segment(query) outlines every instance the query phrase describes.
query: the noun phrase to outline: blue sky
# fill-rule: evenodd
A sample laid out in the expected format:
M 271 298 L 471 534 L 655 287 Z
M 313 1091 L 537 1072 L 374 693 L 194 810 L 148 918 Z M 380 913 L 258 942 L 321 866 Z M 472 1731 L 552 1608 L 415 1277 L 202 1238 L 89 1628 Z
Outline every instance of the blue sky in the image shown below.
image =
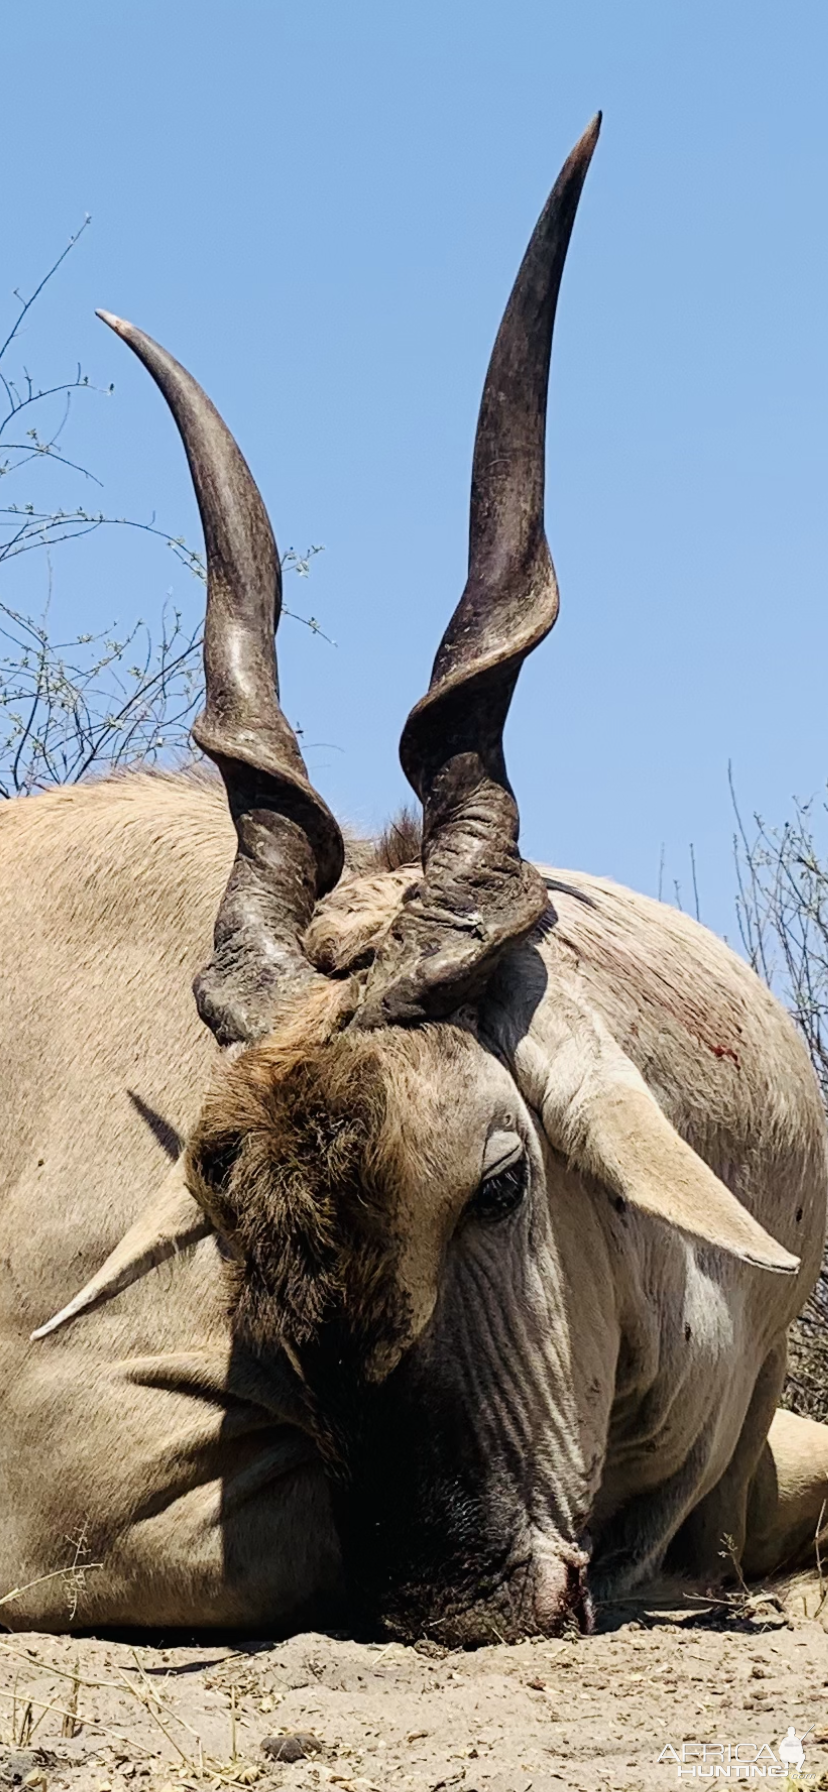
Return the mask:
M 0 320 L 13 317 L 12 287 L 29 290 L 88 210 L 94 221 L 32 318 L 20 355 L 44 384 L 81 362 L 92 380 L 116 393 L 78 403 L 66 442 L 105 481 L 102 495 L 55 471 L 24 494 L 102 505 L 200 539 L 182 454 L 164 406 L 142 369 L 92 315 L 102 305 L 140 323 L 192 369 L 232 426 L 266 496 L 281 549 L 324 543 L 308 586 L 291 588 L 336 639 L 336 649 L 285 622 L 279 649 L 286 710 L 303 727 L 312 774 L 341 816 L 376 825 L 405 794 L 396 743 L 464 579 L 470 453 L 482 378 L 499 316 L 534 220 L 567 152 L 599 106 L 605 123 L 575 229 L 558 317 L 551 392 L 547 528 L 563 594 L 559 625 L 521 677 L 507 741 L 527 852 L 657 892 L 660 860 L 691 904 L 689 843 L 695 847 L 703 919 L 734 935 L 728 759 L 744 806 L 783 821 L 793 796 L 818 791 L 828 773 L 826 546 L 826 249 L 828 9 L 822 0 L 692 0 L 417 0 L 173 0 L 33 0 L 3 13 L 5 162 Z M 193 616 L 202 591 L 161 547 L 116 530 L 56 555 L 53 604 L 62 627 L 157 615 L 168 590 Z M 36 608 L 45 596 L 45 564 L 6 569 L 0 597 Z

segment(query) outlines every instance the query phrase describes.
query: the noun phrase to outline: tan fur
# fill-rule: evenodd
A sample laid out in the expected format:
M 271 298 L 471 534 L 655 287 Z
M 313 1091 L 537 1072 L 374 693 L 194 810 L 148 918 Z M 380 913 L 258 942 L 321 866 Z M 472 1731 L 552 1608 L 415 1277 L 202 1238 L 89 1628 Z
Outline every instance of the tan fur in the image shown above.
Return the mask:
M 358 967 L 369 948 L 373 951 L 385 933 L 404 895 L 418 881 L 418 867 L 406 866 L 400 869 L 360 877 L 357 882 L 341 884 L 318 907 L 304 940 L 307 954 L 319 969 L 329 974 L 339 974 Z
M 481 1045 L 467 1026 L 440 1105 L 440 1056 L 430 1033 L 346 1043 L 337 1026 L 353 999 L 347 978 L 391 918 L 412 871 L 367 872 L 321 904 L 308 938 L 318 961 L 339 972 L 313 1021 L 225 1067 L 195 1013 L 189 982 L 203 960 L 234 847 L 221 790 L 207 780 L 138 776 L 8 804 L 0 809 L 2 1145 L 0 1359 L 5 1391 L 0 1461 L 0 1589 L 32 1582 L 71 1563 L 76 1536 L 102 1568 L 90 1572 L 75 1623 L 291 1623 L 339 1596 L 338 1548 L 325 1483 L 292 1375 L 232 1331 L 228 1305 L 236 1272 L 211 1236 L 142 1276 L 134 1285 L 39 1343 L 28 1336 L 79 1291 L 151 1200 L 183 1143 L 241 1127 L 280 1140 L 271 1107 L 291 1068 L 374 1055 L 381 1098 L 359 1146 L 383 1153 L 382 1191 L 395 1153 L 392 1266 L 374 1241 L 361 1260 L 375 1374 L 387 1374 L 406 1339 L 420 1334 L 436 1304 L 448 1237 L 477 1172 L 462 1160 L 463 1114 L 476 1138 L 473 1090 L 491 1073 L 490 1107 L 512 1103 L 547 1187 L 560 1280 L 551 1352 L 570 1378 L 571 1402 L 554 1413 L 563 1502 L 575 1527 L 585 1500 L 622 1553 L 635 1522 L 636 1573 L 647 1571 L 736 1469 L 717 1523 L 747 1501 L 782 1373 L 779 1342 L 817 1274 L 826 1219 L 823 1111 L 805 1051 L 787 1017 L 736 956 L 686 917 L 597 879 L 564 875 L 552 894 L 558 922 L 505 958 L 480 1013 Z M 630 1209 L 618 1213 L 601 1178 L 603 1154 L 579 1156 L 571 1100 L 595 1072 L 596 1039 L 629 1062 L 649 1103 L 774 1242 L 801 1261 L 797 1275 L 774 1275 L 699 1246 L 635 1207 L 635 1177 L 623 1184 Z M 6 1611 L 13 1624 L 65 1627 L 70 1618 L 61 1579 L 35 1586 Z M 589 1391 L 618 1357 L 606 1408 Z M 209 1207 L 218 1185 L 194 1166 L 194 1184 Z M 387 1336 L 376 1335 L 377 1289 L 388 1306 Z M 773 1520 L 774 1549 L 784 1546 L 785 1510 Z M 675 1309 L 681 1291 L 693 1346 Z M 421 1094 L 436 1081 L 431 1110 Z
M 770 1574 L 804 1557 L 815 1563 L 818 1543 L 824 1560 L 828 1511 L 828 1426 L 781 1409 L 775 1413 L 750 1493 L 747 1515 L 747 1540 L 743 1565 L 748 1574 L 758 1576 Z
M 101 1300 L 110 1299 L 130 1286 L 137 1279 L 210 1234 L 211 1226 L 206 1214 L 195 1204 L 186 1180 L 184 1158 L 178 1158 L 148 1207 L 139 1216 L 110 1254 L 101 1268 L 67 1306 L 31 1334 L 32 1341 L 38 1341 L 70 1322 Z

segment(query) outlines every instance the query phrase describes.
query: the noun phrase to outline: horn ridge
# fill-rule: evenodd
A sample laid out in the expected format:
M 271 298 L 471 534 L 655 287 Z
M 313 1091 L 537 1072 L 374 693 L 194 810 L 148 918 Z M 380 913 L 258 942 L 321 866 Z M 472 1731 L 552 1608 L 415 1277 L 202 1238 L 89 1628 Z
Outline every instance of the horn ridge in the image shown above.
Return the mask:
M 236 858 L 216 922 L 214 957 L 193 985 L 200 1014 L 222 1045 L 250 1041 L 271 1030 L 277 1009 L 298 988 L 318 978 L 299 945 L 317 899 L 336 885 L 345 860 L 341 833 L 332 813 L 310 783 L 297 739 L 280 706 L 275 636 L 281 611 L 281 569 L 277 547 L 262 498 L 236 442 L 202 388 L 166 350 L 134 326 L 106 312 L 97 314 L 130 346 L 152 376 L 170 407 L 187 455 L 204 531 L 207 568 L 207 607 L 204 636 L 206 703 L 192 730 L 196 743 L 219 767 L 238 841 Z
M 399 744 L 403 770 L 423 804 L 423 880 L 389 930 L 369 973 L 355 1024 L 364 1027 L 442 1017 L 481 991 L 504 947 L 528 934 L 548 910 L 548 893 L 540 874 L 519 855 L 519 813 L 506 771 L 502 734 L 522 661 L 548 634 L 558 613 L 558 587 L 544 529 L 546 408 L 553 329 L 562 273 L 580 194 L 601 127 L 598 113 L 565 164 L 530 239 L 498 331 L 484 384 L 473 455 L 467 584 L 438 648 L 428 692 L 411 710 Z

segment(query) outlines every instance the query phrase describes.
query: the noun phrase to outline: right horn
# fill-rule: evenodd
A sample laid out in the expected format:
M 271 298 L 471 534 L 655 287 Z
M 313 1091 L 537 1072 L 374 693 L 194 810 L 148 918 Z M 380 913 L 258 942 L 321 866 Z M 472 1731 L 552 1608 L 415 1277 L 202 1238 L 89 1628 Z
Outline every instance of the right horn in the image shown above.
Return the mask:
M 280 708 L 275 636 L 281 610 L 281 570 L 277 548 L 261 496 L 235 441 L 201 387 L 162 347 L 129 323 L 101 310 L 98 315 L 134 350 L 166 398 L 186 450 L 204 530 L 207 567 L 207 608 L 204 642 L 206 707 L 193 726 L 194 739 L 221 771 L 237 836 L 236 858 L 216 921 L 213 958 L 194 984 L 198 1011 L 221 1045 L 252 1042 L 270 1031 L 287 1005 L 311 983 L 324 981 L 308 962 L 299 943 L 318 899 L 336 886 L 345 855 L 339 825 L 310 782 L 295 734 Z
M 497 335 L 484 387 L 473 458 L 468 581 L 436 656 L 429 690 L 409 715 L 399 748 L 403 769 L 424 806 L 423 879 L 392 924 L 369 973 L 355 1024 L 363 1027 L 444 1017 L 481 991 L 501 951 L 530 931 L 548 908 L 548 891 L 538 872 L 519 855 L 519 814 L 504 765 L 503 730 L 522 661 L 550 631 L 558 612 L 558 588 L 543 526 L 546 412 L 552 336 L 560 282 L 580 194 L 600 129 L 600 113 L 567 160 L 531 238 Z

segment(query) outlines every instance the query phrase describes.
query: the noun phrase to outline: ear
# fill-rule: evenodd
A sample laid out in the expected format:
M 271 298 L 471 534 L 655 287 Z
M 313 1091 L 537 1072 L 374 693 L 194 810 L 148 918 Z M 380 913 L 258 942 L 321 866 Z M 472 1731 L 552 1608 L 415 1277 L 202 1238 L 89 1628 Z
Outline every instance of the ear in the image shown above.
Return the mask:
M 715 1246 L 744 1261 L 783 1274 L 796 1274 L 801 1262 L 768 1234 L 736 1197 L 674 1129 L 641 1079 L 639 1088 L 626 1080 L 601 1090 L 591 1104 L 584 1145 L 584 1166 L 633 1206 Z
M 32 1341 L 42 1339 L 89 1308 L 113 1297 L 156 1266 L 212 1232 L 211 1222 L 197 1205 L 184 1180 L 184 1157 L 177 1161 L 152 1200 L 89 1282 L 64 1308 L 31 1334 Z
M 757 1221 L 672 1126 L 636 1068 L 602 1026 L 591 1017 L 591 1025 L 551 1053 L 530 1035 L 517 1046 L 515 1071 L 522 1091 L 541 1114 L 550 1144 L 561 1152 L 573 1167 L 592 1176 L 631 1205 L 744 1261 L 781 1274 L 796 1274 L 801 1261 L 778 1243 Z

